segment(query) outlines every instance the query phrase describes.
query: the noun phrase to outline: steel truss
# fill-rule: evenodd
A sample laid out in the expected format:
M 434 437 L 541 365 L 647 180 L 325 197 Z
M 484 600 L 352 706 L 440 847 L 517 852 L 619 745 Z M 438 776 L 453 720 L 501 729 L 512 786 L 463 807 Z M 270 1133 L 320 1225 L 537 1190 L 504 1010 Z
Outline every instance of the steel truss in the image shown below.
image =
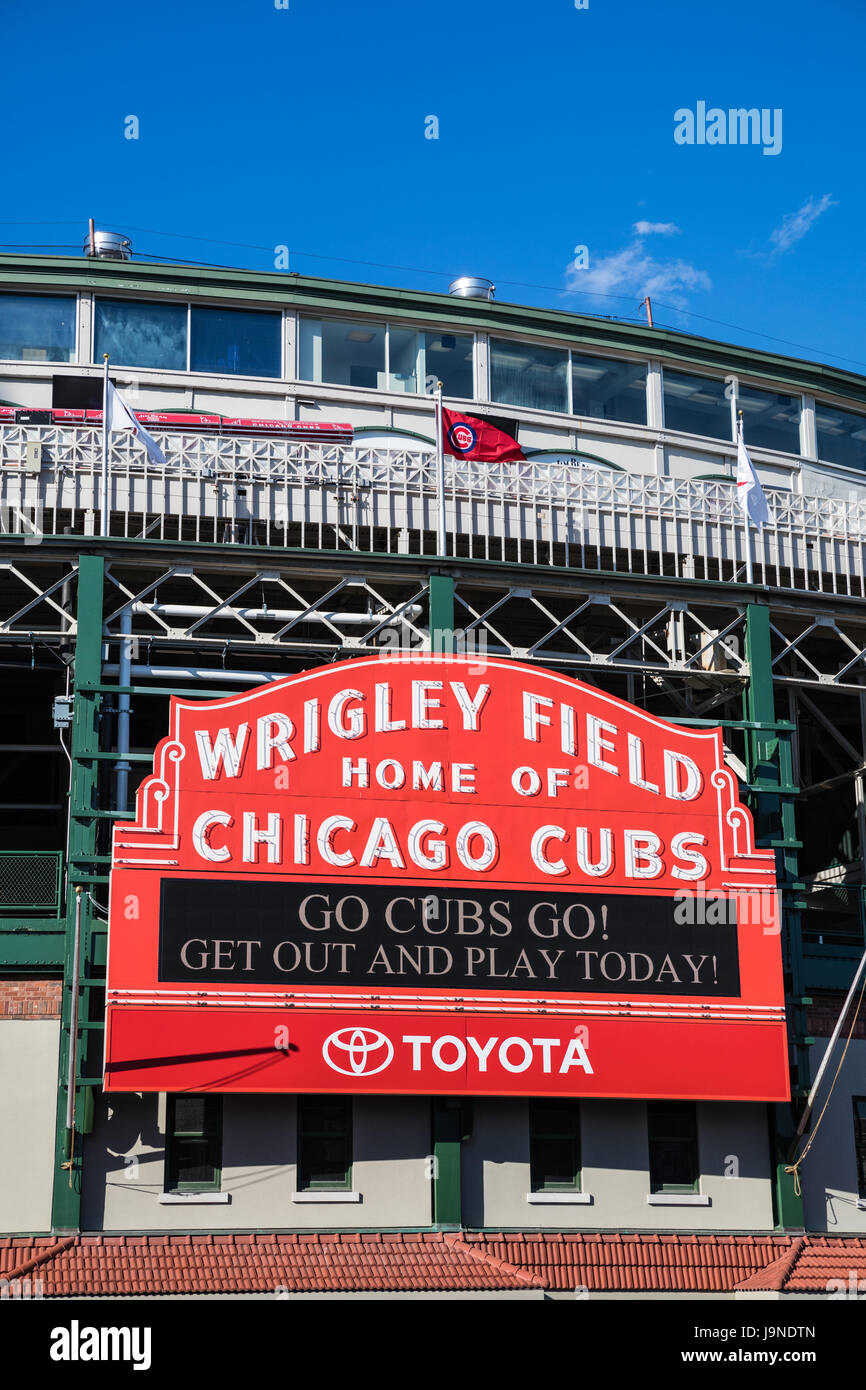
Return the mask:
M 111 540 L 104 584 L 104 638 L 119 641 L 123 621 L 140 651 L 183 652 L 256 654 L 266 671 L 275 659 L 335 659 L 395 646 L 420 650 L 429 639 L 430 571 L 455 575 L 454 640 L 465 649 L 552 665 L 597 682 L 608 673 L 669 679 L 695 693 L 697 701 L 725 688 L 735 693 L 750 676 L 743 629 L 747 602 L 759 602 L 769 613 L 773 680 L 777 686 L 855 694 L 866 691 L 866 607 L 855 600 L 827 594 L 804 598 L 782 591 L 642 576 L 625 577 L 592 571 L 534 570 L 489 564 L 467 566 L 459 561 L 271 550 L 265 559 L 259 547 L 138 545 Z M 69 648 L 76 636 L 75 594 L 80 552 L 101 550 L 100 543 L 70 537 L 34 545 L 9 540 L 0 550 L 0 642 L 9 647 L 43 644 Z

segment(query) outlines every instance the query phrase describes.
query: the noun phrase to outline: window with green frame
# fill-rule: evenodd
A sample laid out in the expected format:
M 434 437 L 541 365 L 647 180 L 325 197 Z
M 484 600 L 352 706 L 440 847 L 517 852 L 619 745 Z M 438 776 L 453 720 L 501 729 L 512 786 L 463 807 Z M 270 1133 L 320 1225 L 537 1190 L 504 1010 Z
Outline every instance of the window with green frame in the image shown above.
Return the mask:
M 167 1096 L 165 1179 L 165 1192 L 219 1191 L 221 1184 L 222 1140 L 222 1097 L 218 1095 L 177 1094 Z
M 699 1171 L 696 1105 L 692 1102 L 652 1101 L 647 1103 L 650 1186 L 652 1193 L 679 1192 L 694 1192 L 698 1190 Z
M 352 1130 L 352 1101 L 350 1097 L 325 1096 L 299 1096 L 298 1101 L 298 1115 L 297 1190 L 351 1190 L 353 1149 Z
M 852 1097 L 854 1117 L 854 1129 L 858 1192 L 859 1198 L 866 1198 L 866 1097 Z
M 530 1179 L 532 1192 L 557 1191 L 580 1191 L 580 1113 L 578 1099 L 534 1099 L 530 1101 Z

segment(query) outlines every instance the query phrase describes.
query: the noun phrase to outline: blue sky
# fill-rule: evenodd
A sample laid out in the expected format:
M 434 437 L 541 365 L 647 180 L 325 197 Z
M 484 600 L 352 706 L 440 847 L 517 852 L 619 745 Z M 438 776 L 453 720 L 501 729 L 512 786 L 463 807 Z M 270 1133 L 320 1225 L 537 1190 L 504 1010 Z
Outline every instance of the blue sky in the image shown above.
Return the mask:
M 290 268 L 302 273 L 444 291 L 452 274 L 479 273 L 496 281 L 498 299 L 631 318 L 649 288 L 657 323 L 866 371 L 864 303 L 866 5 L 860 0 L 725 0 L 592 0 L 578 11 L 573 0 L 437 0 L 437 4 L 338 0 L 243 0 L 100 7 L 4 0 L 2 114 L 5 150 L 0 239 L 6 246 L 80 244 L 90 214 L 102 226 L 129 231 L 137 254 L 273 270 L 275 246 L 290 247 Z M 780 151 L 764 155 L 763 145 L 675 143 L 675 113 L 699 104 L 724 111 L 740 107 L 782 111 Z M 587 247 L 588 267 L 574 270 L 575 246 Z M 130 115 L 138 117 L 138 140 L 124 138 Z M 438 139 L 425 138 L 429 115 L 438 118 Z

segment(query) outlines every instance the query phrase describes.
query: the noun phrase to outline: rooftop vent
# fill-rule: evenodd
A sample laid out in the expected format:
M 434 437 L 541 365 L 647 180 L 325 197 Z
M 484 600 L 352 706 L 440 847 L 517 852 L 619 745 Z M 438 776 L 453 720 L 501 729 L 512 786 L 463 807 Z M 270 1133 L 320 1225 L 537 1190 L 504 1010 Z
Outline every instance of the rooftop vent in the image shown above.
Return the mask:
M 130 239 L 118 233 L 98 230 L 93 230 L 88 235 L 84 243 L 83 249 L 85 256 L 103 259 L 130 260 L 132 252 L 132 245 Z
M 495 287 L 493 283 L 486 278 L 467 276 L 462 276 L 452 282 L 449 287 L 449 294 L 456 297 L 465 297 L 492 300 L 494 296 Z

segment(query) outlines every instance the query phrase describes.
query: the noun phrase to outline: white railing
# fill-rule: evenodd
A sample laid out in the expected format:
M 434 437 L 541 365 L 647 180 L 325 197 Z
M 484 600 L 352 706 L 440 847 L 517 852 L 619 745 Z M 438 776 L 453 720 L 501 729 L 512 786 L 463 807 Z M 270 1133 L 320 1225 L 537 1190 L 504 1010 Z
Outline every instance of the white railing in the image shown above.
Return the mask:
M 110 454 L 111 532 L 116 536 L 208 542 L 233 542 L 432 555 L 436 551 L 437 469 L 433 451 L 294 443 L 284 440 L 154 432 L 168 460 L 164 468 L 150 465 L 141 446 L 122 433 L 113 435 Z M 664 478 L 552 463 L 474 464 L 447 459 L 445 473 L 449 551 L 464 556 L 686 578 L 745 578 L 744 532 L 733 484 Z M 98 526 L 102 431 L 54 426 L 0 426 L 0 525 L 3 531 L 89 534 Z M 779 490 L 767 491 L 776 525 L 753 535 L 754 581 L 780 587 L 866 595 L 866 501 L 814 498 Z

